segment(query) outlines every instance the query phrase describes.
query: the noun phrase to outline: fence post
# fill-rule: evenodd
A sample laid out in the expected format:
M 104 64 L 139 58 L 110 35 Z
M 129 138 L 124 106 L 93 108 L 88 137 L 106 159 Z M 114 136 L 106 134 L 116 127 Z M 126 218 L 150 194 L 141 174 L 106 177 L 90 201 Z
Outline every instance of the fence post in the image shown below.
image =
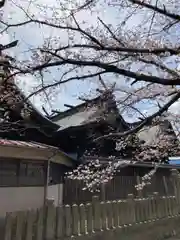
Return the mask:
M 135 223 L 136 219 L 135 218 L 135 206 L 134 195 L 132 194 L 128 194 L 128 200 L 127 198 L 128 204 L 128 223 Z
M 56 238 L 59 239 L 63 238 L 65 234 L 65 220 L 64 222 L 65 216 L 65 211 L 63 206 L 58 206 L 56 210 Z M 37 240 L 39 240 L 38 238 Z
M 52 203 L 53 202 L 49 202 L 46 207 L 46 218 L 45 233 L 45 238 L 47 239 L 51 239 L 55 237 L 55 233 L 56 219 L 56 209 Z
M 101 200 L 104 201 L 106 200 L 106 190 L 105 183 L 102 183 L 101 186 Z
M 43 237 L 45 229 L 44 226 L 44 219 L 46 215 L 45 214 L 46 210 L 45 208 L 41 208 L 37 210 L 37 219 L 36 226 L 37 224 L 36 232 L 35 236 L 36 234 L 36 240 L 42 240 L 44 236 Z
M 177 170 L 176 169 L 172 169 L 171 171 L 172 173 L 173 184 L 174 188 L 175 200 L 176 207 L 175 205 L 174 208 L 175 206 L 174 213 L 177 214 L 180 212 L 180 177 Z
M 91 203 L 87 203 L 86 205 L 87 209 L 87 231 L 89 234 L 93 232 L 94 232 L 93 225 L 93 217 L 92 208 L 92 204 Z
M 79 208 L 80 216 L 80 234 L 83 235 L 87 234 L 86 225 L 86 212 L 85 205 L 84 204 L 80 204 Z
M 154 216 L 153 215 L 153 199 L 152 195 L 148 195 L 148 214 L 149 220 L 152 220 Z
M 26 233 L 25 240 L 32 240 L 33 238 L 34 233 L 33 228 L 35 221 L 36 221 L 37 211 L 33 210 L 29 210 L 27 214 L 26 230 Z M 36 229 L 37 228 L 40 226 L 36 225 Z
M 94 231 L 98 231 L 101 230 L 100 227 L 100 215 L 101 217 L 100 206 L 99 197 L 97 196 L 93 196 L 92 200 L 93 216 L 93 221 L 94 219 L 93 223 L 94 223 L 93 225 Z
M 108 205 L 104 202 L 99 203 L 101 204 L 101 226 L 102 230 L 107 230 L 107 210 L 106 205 Z
M 177 202 L 180 203 L 180 193 L 179 189 L 180 185 L 179 187 L 180 184 L 179 183 L 180 177 L 179 177 L 176 169 L 172 169 L 171 172 L 172 172 L 172 176 L 173 182 L 174 192 Z
M 80 230 L 79 224 L 80 226 L 79 222 L 80 218 L 79 213 L 79 206 L 75 204 L 73 204 L 72 207 L 72 224 L 73 228 L 72 232 L 73 236 L 77 236 L 80 235 L 80 231 L 79 228 Z
M 119 216 L 118 209 L 118 205 L 117 201 L 113 201 L 112 203 L 113 217 L 113 227 L 116 228 L 118 227 L 118 214 Z
M 25 214 L 25 213 L 20 211 L 18 212 L 17 213 L 16 220 L 16 224 L 15 239 L 18 240 L 22 240 L 22 237 L 25 224 L 24 218 Z
M 163 181 L 165 192 L 165 196 L 169 195 L 168 194 L 168 188 L 166 176 L 163 176 Z
M 141 187 L 138 191 L 137 189 L 137 194 L 140 199 L 143 198 L 143 193 Z M 137 185 L 140 185 L 141 184 L 141 180 L 140 176 L 138 176 L 136 177 Z
M 153 195 L 154 195 L 155 207 L 155 218 L 159 219 L 158 218 L 160 217 L 159 210 L 160 205 L 159 202 L 159 196 L 158 192 L 154 192 Z
M 68 205 L 66 205 L 64 210 L 65 212 L 65 231 L 66 237 L 71 237 L 72 233 L 72 218 L 71 207 Z
M 12 238 L 12 229 L 14 220 L 13 215 L 12 213 L 6 213 L 5 226 L 4 236 L 4 240 L 11 240 Z

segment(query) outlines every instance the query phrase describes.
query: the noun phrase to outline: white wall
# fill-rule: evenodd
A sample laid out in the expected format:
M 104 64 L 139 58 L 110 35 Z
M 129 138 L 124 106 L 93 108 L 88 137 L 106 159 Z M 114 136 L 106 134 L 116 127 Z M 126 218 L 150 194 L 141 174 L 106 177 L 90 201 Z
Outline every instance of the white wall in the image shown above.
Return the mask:
M 6 212 L 20 211 L 22 210 L 35 209 L 43 206 L 44 202 L 44 187 L 0 187 L 0 217 L 6 216 Z M 56 206 L 60 204 L 62 204 L 63 187 L 62 183 L 57 185 L 53 185 L 48 187 L 47 196 L 47 198 L 54 199 L 54 202 Z
M 48 187 L 47 196 L 48 199 L 53 199 L 54 201 L 54 205 L 57 206 L 62 204 L 63 202 L 63 184 L 59 184 L 55 185 L 52 185 Z
M 38 208 L 44 205 L 44 187 L 1 187 L 0 190 L 0 216 L 4 216 L 6 213 L 7 212 L 18 211 L 22 210 L 26 210 L 34 208 Z

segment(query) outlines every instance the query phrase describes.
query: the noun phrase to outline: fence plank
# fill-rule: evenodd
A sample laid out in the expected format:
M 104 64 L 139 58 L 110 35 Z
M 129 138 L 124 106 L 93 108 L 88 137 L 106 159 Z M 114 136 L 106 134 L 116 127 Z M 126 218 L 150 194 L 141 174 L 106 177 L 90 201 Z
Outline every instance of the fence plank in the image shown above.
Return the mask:
M 65 230 L 64 215 L 64 207 L 62 206 L 58 206 L 56 209 L 56 222 L 57 220 L 56 229 L 56 237 L 59 239 L 63 237 L 64 235 Z
M 110 201 L 108 201 L 106 206 L 107 210 L 107 221 L 108 229 L 112 229 L 114 227 L 113 220 L 113 215 L 112 202 Z
M 86 210 L 84 204 L 80 204 L 79 208 L 80 210 L 80 234 L 84 235 L 88 233 L 87 232 L 86 225 L 87 225 L 86 220 L 87 219 L 86 216 Z M 100 221 L 100 218 L 99 219 Z
M 127 205 L 128 203 L 128 224 L 136 222 L 135 221 L 135 210 L 134 195 L 132 194 L 128 194 Z
M 112 203 L 113 217 L 113 224 L 114 228 L 118 227 L 118 222 L 119 224 L 118 219 L 118 205 L 117 201 L 113 201 Z
M 165 217 L 169 216 L 168 206 L 168 202 L 167 197 L 164 197 L 165 207 Z
M 168 203 L 169 213 L 170 216 L 173 216 L 173 208 L 172 197 L 171 195 L 168 199 Z
M 159 217 L 159 196 L 157 192 L 154 192 L 153 195 L 154 195 L 154 199 L 155 205 L 154 204 L 155 208 L 155 219 L 158 219 Z
M 51 204 L 47 206 L 46 217 L 46 226 L 45 235 L 46 239 L 53 239 L 55 236 L 56 220 L 56 208 Z
M 14 220 L 13 215 L 11 212 L 6 214 L 5 224 L 4 239 L 5 240 L 11 240 L 12 236 L 12 231 Z
M 25 239 L 26 240 L 31 240 L 33 239 L 35 234 L 34 231 L 34 226 L 36 218 L 36 216 L 37 212 L 34 210 L 29 210 L 27 214 L 26 228 Z M 39 227 L 36 222 L 36 228 L 40 228 Z
M 152 201 L 152 209 L 153 215 L 153 219 L 156 219 L 157 218 L 156 207 L 156 200 L 154 195 L 153 194 Z
M 148 207 L 147 205 L 148 209 L 148 219 L 151 220 L 153 219 L 153 208 L 152 203 L 153 199 L 152 196 L 148 196 Z
M 16 220 L 16 224 L 15 239 L 17 240 L 21 240 L 23 239 L 23 235 L 25 227 L 25 222 L 24 220 L 26 219 L 24 219 L 26 212 L 18 211 L 20 212 L 17 212 Z
M 72 219 L 73 217 L 72 222 L 72 228 L 73 228 L 72 232 L 73 236 L 77 236 L 80 235 L 80 220 L 79 209 L 78 205 L 74 204 L 73 203 L 72 210 Z
M 36 226 L 37 224 L 35 238 L 37 240 L 41 240 L 43 239 L 44 229 L 44 211 L 45 209 L 43 208 L 41 208 L 37 210 L 37 222 Z
M 121 201 L 119 199 L 117 202 L 117 207 L 118 221 L 118 227 L 122 226 L 121 225 L 121 220 L 120 209 L 120 205 Z
M 101 229 L 103 230 L 107 230 L 107 214 L 106 203 L 105 202 L 101 202 Z
M 166 203 L 166 198 L 164 197 L 162 197 L 162 203 L 163 201 L 162 205 L 163 204 L 162 212 L 162 216 L 163 218 L 167 216 L 167 212 Z
M 147 197 L 145 200 L 145 204 L 144 202 L 145 206 L 145 221 L 148 221 L 149 219 L 149 200 Z
M 145 222 L 147 220 L 146 213 L 146 198 L 143 198 L 141 204 L 142 218 L 142 222 Z
M 141 199 L 143 196 L 143 192 L 141 188 L 140 187 L 137 191 L 137 196 Z M 140 176 L 136 176 L 136 180 L 138 186 L 139 185 L 141 184 L 141 177 Z
M 172 206 L 173 216 L 176 216 L 177 212 L 177 204 L 176 197 L 173 197 L 172 200 Z
M 92 202 L 93 212 L 94 227 L 94 231 L 98 231 L 102 229 L 99 228 L 101 228 L 100 221 L 101 211 L 100 207 L 101 207 L 98 196 L 93 196 Z
M 65 208 L 65 233 L 67 237 L 70 237 L 72 234 L 72 220 L 71 211 L 71 207 L 68 205 L 66 205 Z
M 142 221 L 141 206 L 141 199 L 136 199 L 135 202 L 135 211 L 136 221 L 137 223 Z
M 118 202 L 118 208 L 119 222 L 119 226 L 120 226 L 124 225 L 126 221 L 125 214 L 124 214 L 126 209 L 125 208 L 125 204 L 127 204 L 123 201 L 121 200 L 119 201 Z
M 90 203 L 86 204 L 87 212 L 87 231 L 90 235 L 90 233 L 94 232 L 93 223 L 93 216 L 92 209 L 92 205 L 93 204 Z

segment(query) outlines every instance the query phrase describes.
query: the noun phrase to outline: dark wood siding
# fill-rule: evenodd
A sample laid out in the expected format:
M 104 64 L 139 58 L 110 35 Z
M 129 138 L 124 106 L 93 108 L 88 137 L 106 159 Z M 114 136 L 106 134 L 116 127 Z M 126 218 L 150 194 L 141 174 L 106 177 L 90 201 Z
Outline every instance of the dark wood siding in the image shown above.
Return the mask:
M 67 170 L 67 168 L 62 165 L 55 163 L 51 162 L 50 165 L 50 172 L 49 181 L 49 185 L 53 185 L 63 183 L 64 179 L 64 172 L 68 171 Z
M 151 170 L 151 168 L 141 167 L 133 167 L 129 166 L 129 167 L 124 168 L 119 172 L 117 172 L 116 176 L 109 182 L 103 186 L 101 184 L 100 192 L 96 192 L 92 193 L 87 190 L 81 190 L 85 187 L 83 181 L 74 180 L 66 179 L 63 189 L 63 196 L 64 204 L 70 204 L 75 203 L 77 204 L 89 202 L 91 201 L 94 195 L 98 195 L 101 200 L 109 200 L 126 199 L 129 194 L 134 194 L 135 197 L 147 197 L 155 192 L 158 192 L 160 196 L 174 195 L 173 181 L 171 175 L 170 169 L 158 169 L 155 175 L 152 177 L 150 185 L 146 185 L 141 192 L 136 190 L 135 185 L 137 185 L 139 180 L 141 181 L 141 177 L 145 174 Z

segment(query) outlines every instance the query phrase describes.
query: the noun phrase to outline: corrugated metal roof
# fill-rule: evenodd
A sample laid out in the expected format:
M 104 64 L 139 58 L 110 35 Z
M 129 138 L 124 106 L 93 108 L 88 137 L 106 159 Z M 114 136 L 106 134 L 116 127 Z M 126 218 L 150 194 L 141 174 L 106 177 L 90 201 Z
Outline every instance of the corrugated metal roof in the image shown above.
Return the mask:
M 46 150 L 48 149 L 52 151 L 55 150 L 62 153 L 64 155 L 73 160 L 77 161 L 77 156 L 74 156 L 70 154 L 68 154 L 63 151 L 57 147 L 56 147 L 49 145 L 33 142 L 29 142 L 21 141 L 12 140 L 0 139 L 0 146 L 4 145 L 5 146 L 11 146 L 26 147 L 38 149 L 42 149 Z
M 4 139 L 0 139 L 0 145 L 17 146 L 23 147 L 38 148 L 45 149 L 49 147 L 52 148 L 53 148 L 53 147 L 46 145 L 45 145 L 38 143 L 30 142 L 20 141 L 8 140 Z

